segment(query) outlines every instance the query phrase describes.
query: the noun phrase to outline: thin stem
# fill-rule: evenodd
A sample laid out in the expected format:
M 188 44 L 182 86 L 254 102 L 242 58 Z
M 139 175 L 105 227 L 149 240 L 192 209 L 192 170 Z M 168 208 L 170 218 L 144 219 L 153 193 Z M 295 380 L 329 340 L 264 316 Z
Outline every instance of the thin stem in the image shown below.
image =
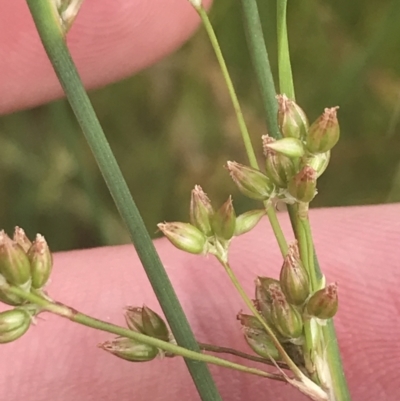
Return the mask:
M 286 17 L 287 4 L 287 0 L 277 0 L 277 31 L 278 53 L 279 84 L 280 88 L 280 93 L 285 94 L 289 99 L 295 100 L 295 96 L 292 73 L 288 40 Z
M 275 363 L 268 359 L 253 355 L 248 354 L 228 347 L 225 347 L 209 344 L 199 342 L 199 345 L 202 350 L 216 353 L 220 353 L 229 354 L 243 358 L 249 360 L 265 364 L 272 366 L 278 366 L 282 369 L 288 370 L 289 368 L 286 364 L 281 362 L 275 361 Z
M 247 43 L 260 92 L 262 99 L 262 104 L 264 109 L 268 131 L 269 135 L 277 139 L 281 138 L 281 134 L 279 129 L 277 120 L 278 106 L 275 96 L 276 92 L 267 50 L 265 43 L 256 0 L 241 0 Z
M 95 329 L 111 333 L 120 336 L 136 340 L 163 350 L 167 352 L 197 361 L 214 364 L 220 366 L 276 380 L 284 380 L 282 375 L 272 374 L 255 368 L 251 368 L 216 357 L 198 352 L 192 351 L 174 344 L 157 339 L 132 330 L 109 323 L 100 320 L 84 314 L 64 304 L 52 302 L 38 295 L 27 292 L 17 287 L 4 284 L 0 285 L 2 290 L 16 295 L 34 304 L 39 306 L 44 310 L 68 319 L 76 323 Z
M 60 23 L 60 19 L 53 0 L 26 0 L 44 47 L 84 134 L 87 141 L 95 157 L 100 170 L 122 218 L 127 227 L 133 243 L 154 291 L 166 317 L 177 343 L 185 348 L 195 351 L 199 351 L 198 345 L 169 279 L 157 253 L 131 194 L 98 120 L 84 88 L 65 42 L 64 33 Z M 221 398 L 207 366 L 204 364 L 184 359 L 202 400 L 215 401 Z
M 253 303 L 247 295 L 241 285 L 233 271 L 230 266 L 229 263 L 217 257 L 217 258 L 224 268 L 228 276 L 241 297 L 244 302 L 249 309 L 262 325 L 265 330 L 270 337 L 278 351 L 279 351 L 280 355 L 289 368 L 298 379 L 302 380 L 304 375 L 298 367 L 292 360 L 286 352 L 272 330 L 268 325 L 255 307 Z
M 351 401 L 351 397 L 345 375 L 344 376 L 343 366 L 333 321 L 331 318 L 325 326 L 317 326 L 313 333 L 311 329 L 311 321 L 305 323 L 305 342 L 304 349 L 307 354 L 306 359 L 314 366 L 314 355 L 324 355 L 329 367 L 329 380 L 332 381 L 330 390 L 333 394 L 333 400 L 338 401 Z M 304 265 L 309 273 L 311 284 L 313 291 L 318 290 L 321 286 L 323 277 L 315 252 L 308 215 L 303 218 L 301 218 L 296 209 L 292 207 L 289 209 L 292 222 L 294 219 L 294 230 L 297 241 L 298 240 L 301 257 Z M 322 381 L 320 376 L 321 372 L 316 372 L 318 377 L 318 381 Z M 312 375 L 315 381 L 315 374 L 311 371 Z
M 351 401 L 351 397 L 346 378 L 343 368 L 343 364 L 333 320 L 331 318 L 322 329 L 326 358 L 330 369 L 334 392 L 337 401 Z
M 225 61 L 216 36 L 205 9 L 201 6 L 195 8 L 199 15 L 202 21 L 208 35 L 218 61 L 230 95 L 240 129 L 246 151 L 249 161 L 251 167 L 258 168 L 258 164 L 257 161 L 250 137 L 243 115 L 233 84 Z
M 282 256 L 285 257 L 287 253 L 288 249 L 288 247 L 287 242 L 281 227 L 275 211 L 272 205 L 267 205 L 266 208 L 266 212 L 270 223 L 279 246 Z
M 267 127 L 271 136 L 280 137 L 277 122 L 277 105 L 275 99 L 276 95 L 266 48 L 263 37 L 256 0 L 241 0 L 249 49 L 251 54 L 257 79 L 263 96 L 263 105 L 267 112 Z M 286 23 L 286 12 L 287 0 L 278 0 L 277 5 L 277 13 L 279 65 L 279 75 L 280 91 L 293 99 L 295 98 L 288 43 Z M 349 401 L 350 397 L 341 364 L 341 360 L 332 322 L 330 320 L 323 330 L 329 365 L 334 381 L 334 390 L 338 397 L 338 401 Z M 297 219 L 297 207 L 289 205 L 288 209 L 293 229 L 298 242 L 302 259 L 306 264 L 310 266 L 310 257 L 315 257 L 314 248 L 310 256 L 311 247 L 306 241 L 307 232 Z M 310 350 L 311 330 L 307 330 L 308 342 L 306 346 Z M 314 270 L 319 269 L 316 261 Z M 267 110 L 275 110 L 270 115 Z M 265 76 L 270 77 L 265 80 Z
M 308 216 L 304 219 L 300 219 L 300 224 L 303 228 L 304 236 L 307 248 L 308 258 L 308 265 L 312 280 L 312 287 L 314 291 L 320 289 L 323 276 L 318 264 L 319 263 L 315 263 L 316 259 L 315 255 L 315 251 L 312 236 L 310 222 Z
M 225 80 L 231 100 L 233 104 L 237 119 L 241 132 L 244 144 L 251 168 L 259 169 L 253 146 L 252 145 L 250 137 L 236 93 L 228 70 L 217 38 L 214 30 L 211 24 L 206 11 L 202 6 L 195 8 L 201 18 L 215 53 Z M 266 211 L 279 246 L 283 256 L 287 253 L 287 243 L 273 207 L 266 205 Z M 277 103 L 274 95 L 273 99 L 269 101 L 268 111 L 270 114 L 273 109 L 276 121 L 277 107 Z M 263 79 L 272 79 L 272 74 L 271 76 L 265 77 Z M 268 62 L 268 57 L 266 53 L 266 61 L 264 56 L 264 61 Z M 273 117 L 269 116 L 270 120 L 272 121 Z M 279 132 L 278 126 L 276 128 L 277 132 Z M 265 84 L 270 85 L 271 81 Z M 271 96 L 269 92 L 267 96 Z

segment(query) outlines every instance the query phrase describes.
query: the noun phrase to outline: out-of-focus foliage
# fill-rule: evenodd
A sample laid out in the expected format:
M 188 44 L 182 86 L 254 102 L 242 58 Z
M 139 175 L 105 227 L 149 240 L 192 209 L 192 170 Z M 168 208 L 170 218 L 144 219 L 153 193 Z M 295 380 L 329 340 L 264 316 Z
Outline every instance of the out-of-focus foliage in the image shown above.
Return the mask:
M 326 107 L 338 105 L 342 132 L 341 140 L 334 150 L 329 168 L 319 181 L 319 193 L 312 205 L 319 206 L 366 204 L 400 200 L 400 15 L 400 2 L 396 0 L 365 0 L 347 1 L 291 0 L 289 4 L 289 34 L 297 100 L 313 121 Z M 165 220 L 187 220 L 190 192 L 195 184 L 200 184 L 217 206 L 232 193 L 237 210 L 241 212 L 254 205 L 237 193 L 223 166 L 227 160 L 247 161 L 230 101 L 217 64 L 204 32 L 200 29 L 196 36 L 172 56 L 134 77 L 91 93 L 91 99 L 150 232 L 156 236 L 156 223 Z M 10 232 L 16 224 L 23 226 L 31 236 L 38 231 L 47 237 L 53 250 L 78 248 L 128 242 L 128 237 L 81 133 L 66 102 L 58 102 L 0 118 L 0 225 Z M 234 81 L 254 143 L 262 161 L 261 136 L 266 133 L 262 109 L 242 30 L 239 1 L 215 0 L 212 18 Z M 275 17 L 274 0 L 263 0 L 260 4 L 271 62 L 276 72 Z

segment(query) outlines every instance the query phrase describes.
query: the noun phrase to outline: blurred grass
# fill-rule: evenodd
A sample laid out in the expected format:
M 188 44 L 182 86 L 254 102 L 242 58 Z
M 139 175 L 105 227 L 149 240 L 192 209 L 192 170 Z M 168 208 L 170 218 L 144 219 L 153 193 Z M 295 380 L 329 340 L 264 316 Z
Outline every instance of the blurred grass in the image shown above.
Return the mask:
M 340 105 L 341 141 L 334 151 L 329 169 L 319 180 L 319 192 L 313 206 L 353 205 L 400 201 L 400 111 L 400 2 L 396 0 L 318 1 L 289 2 L 289 34 L 297 99 L 313 121 L 325 107 Z M 187 220 L 190 191 L 195 184 L 201 184 L 217 206 L 232 192 L 237 212 L 243 212 L 254 205 L 237 193 L 223 166 L 227 159 L 247 163 L 232 107 L 215 59 L 204 32 L 200 31 L 180 50 L 163 61 L 134 77 L 90 93 L 93 103 L 150 233 L 156 235 L 156 223 L 165 220 Z M 24 227 L 30 236 L 39 231 L 47 237 L 54 251 L 130 242 L 86 144 L 66 102 L 58 101 L 51 104 L 0 118 L 0 226 L 11 232 L 16 224 Z M 212 13 L 212 19 L 234 81 L 254 143 L 258 148 L 258 157 L 262 160 L 260 137 L 266 133 L 263 112 L 245 44 L 241 21 L 239 2 L 216 0 Z M 265 24 L 265 35 L 272 65 L 276 72 L 275 25 Z M 263 19 L 268 23 L 275 14 L 274 0 L 265 0 L 259 4 Z

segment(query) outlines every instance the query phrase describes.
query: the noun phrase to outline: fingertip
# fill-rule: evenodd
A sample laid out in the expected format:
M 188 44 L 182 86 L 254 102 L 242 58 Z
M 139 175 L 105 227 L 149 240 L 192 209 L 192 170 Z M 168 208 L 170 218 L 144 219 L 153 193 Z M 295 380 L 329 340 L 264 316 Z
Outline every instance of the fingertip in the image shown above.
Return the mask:
M 187 1 L 181 0 L 104 0 L 100 2 L 93 0 L 86 0 L 68 36 L 68 45 L 85 86 L 89 89 L 105 85 L 128 76 L 150 65 L 179 47 L 190 35 L 199 23 L 197 14 Z M 62 91 L 42 46 L 26 4 L 23 0 L 16 0 L 12 2 L 0 2 L 0 59 L 8 61 L 0 64 L 0 92 L 7 95 L 0 98 L 0 113 L 7 113 L 18 109 L 36 106 L 62 96 Z

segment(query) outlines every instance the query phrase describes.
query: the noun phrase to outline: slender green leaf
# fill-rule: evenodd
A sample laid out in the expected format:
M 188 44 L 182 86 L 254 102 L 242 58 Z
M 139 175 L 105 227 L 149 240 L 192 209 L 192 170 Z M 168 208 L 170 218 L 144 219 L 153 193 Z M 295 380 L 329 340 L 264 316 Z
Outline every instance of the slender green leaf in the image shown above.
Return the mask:
M 277 114 L 278 108 L 276 98 L 276 92 L 267 50 L 265 43 L 256 0 L 241 0 L 242 5 L 245 29 L 248 46 L 260 91 L 262 97 L 262 101 L 266 117 L 266 122 L 269 135 L 275 138 L 280 138 L 281 136 L 278 126 L 277 119 Z

